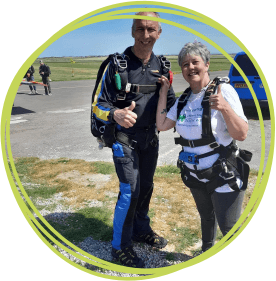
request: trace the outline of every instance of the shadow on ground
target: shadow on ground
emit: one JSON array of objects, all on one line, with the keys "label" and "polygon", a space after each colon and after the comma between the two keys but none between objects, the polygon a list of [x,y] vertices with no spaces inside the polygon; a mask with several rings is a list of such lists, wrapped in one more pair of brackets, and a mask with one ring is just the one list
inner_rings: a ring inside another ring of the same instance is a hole
[{"label": "shadow on ground", "polygon": [[[243,107],[245,115],[248,119],[259,120],[258,112],[257,111],[256,107]],[[270,120],[270,115],[269,108],[261,108],[262,115],[264,120]]]},{"label": "shadow on ground", "polygon": [[17,115],[22,114],[35,113],[35,111],[29,110],[25,108],[19,107],[21,106],[13,106],[11,115]]}]

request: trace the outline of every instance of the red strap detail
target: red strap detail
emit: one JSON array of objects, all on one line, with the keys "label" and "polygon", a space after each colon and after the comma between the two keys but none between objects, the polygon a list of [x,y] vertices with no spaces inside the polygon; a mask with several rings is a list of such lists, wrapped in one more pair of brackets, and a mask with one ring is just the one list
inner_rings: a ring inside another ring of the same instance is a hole
[{"label": "red strap detail", "polygon": [[170,69],[169,74],[169,79],[170,85],[172,85],[173,79],[173,73]]}]

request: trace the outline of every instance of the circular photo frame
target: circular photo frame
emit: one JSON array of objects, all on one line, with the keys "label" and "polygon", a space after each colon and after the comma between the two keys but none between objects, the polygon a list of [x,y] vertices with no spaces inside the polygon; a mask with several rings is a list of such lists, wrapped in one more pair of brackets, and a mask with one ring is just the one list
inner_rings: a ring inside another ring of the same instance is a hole
[{"label": "circular photo frame", "polygon": [[[24,62],[14,77],[7,92],[2,111],[1,126],[1,138],[3,161],[6,172],[13,194],[22,213],[34,232],[47,247],[59,257],[72,266],[84,272],[94,276],[110,280],[114,279],[117,280],[119,276],[111,276],[90,270],[82,266],[67,258],[64,252],[68,253],[78,259],[103,270],[118,272],[125,274],[132,274],[139,277],[139,280],[147,280],[168,275],[176,272],[196,265],[212,257],[224,249],[234,241],[245,229],[255,214],[263,198],[269,178],[272,167],[275,138],[274,130],[272,130],[271,137],[271,143],[268,160],[265,164],[265,140],[265,130],[261,108],[253,88],[245,73],[231,55],[230,55],[216,43],[197,30],[180,23],[165,18],[152,18],[144,16],[134,15],[138,11],[153,11],[152,7],[147,8],[137,7],[133,7],[139,5],[150,6],[154,5],[154,11],[168,15],[173,15],[197,21],[217,30],[229,38],[246,53],[254,65],[262,81],[267,97],[270,112],[274,113],[274,108],[272,96],[265,76],[260,66],[254,57],[242,42],[226,28],[214,20],[198,12],[188,8],[173,4],[151,1],[130,1],[128,2],[115,4],[98,9],[77,18],[60,29],[55,33],[33,52]],[[27,69],[48,47],[64,35],[80,28],[90,25],[102,22],[111,22],[114,20],[135,19],[148,19],[158,21],[164,24],[170,25],[190,33],[199,40],[203,40],[212,46],[228,59],[231,64],[239,71],[251,93],[254,101],[260,122],[261,140],[261,150],[260,167],[258,173],[254,190],[248,203],[239,220],[229,233],[218,242],[207,252],[185,262],[166,267],[158,268],[153,268],[137,269],[125,267],[105,261],[87,253],[65,238],[51,226],[47,220],[42,216],[35,206],[22,185],[13,160],[12,151],[10,143],[10,125],[12,108],[18,88]],[[271,114],[271,123],[275,125],[275,119],[274,114]]]}]

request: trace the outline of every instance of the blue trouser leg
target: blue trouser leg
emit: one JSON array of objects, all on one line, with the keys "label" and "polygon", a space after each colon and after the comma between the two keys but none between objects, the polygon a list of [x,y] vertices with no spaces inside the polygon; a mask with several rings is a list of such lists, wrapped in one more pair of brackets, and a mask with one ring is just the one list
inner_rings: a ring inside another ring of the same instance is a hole
[{"label": "blue trouser leg", "polygon": [[[36,87],[34,83],[33,88],[35,91],[36,93]],[[31,76],[31,81],[34,81],[34,76]]]},{"label": "blue trouser leg", "polygon": [[[34,89],[36,92],[36,88],[35,84],[33,85],[29,85],[30,90],[32,91]],[[30,78],[27,78],[27,81],[34,81],[34,76],[30,76]]]},{"label": "blue trouser leg", "polygon": [[119,179],[120,185],[120,190],[114,214],[113,227],[113,237],[112,244],[113,248],[118,249],[124,248],[131,245],[131,238],[133,226],[134,213],[136,209],[136,206],[139,193],[139,172],[138,165],[136,164],[138,157],[135,151],[125,146],[118,143],[113,144],[113,158],[116,170],[117,175]]},{"label": "blue trouser leg", "polygon": [[131,239],[133,231],[135,234],[142,233],[146,233],[151,230],[149,217],[147,215],[149,208],[149,204],[153,189],[153,175],[156,168],[158,147],[154,148],[150,145],[141,152],[141,150],[133,150],[126,146],[118,143],[113,144],[113,158],[117,174],[120,184],[120,191],[114,214],[112,247],[116,249],[121,249],[129,246],[132,244]]}]

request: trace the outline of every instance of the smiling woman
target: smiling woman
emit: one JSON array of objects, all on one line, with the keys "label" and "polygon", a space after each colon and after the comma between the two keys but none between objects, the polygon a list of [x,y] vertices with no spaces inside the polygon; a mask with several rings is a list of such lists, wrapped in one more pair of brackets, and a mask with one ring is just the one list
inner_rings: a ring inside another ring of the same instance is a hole
[{"label": "smiling woman", "polygon": [[209,67],[209,62],[205,64],[201,57],[199,56],[187,55],[184,60],[182,64],[182,72],[183,76],[188,83],[189,83],[191,88],[192,88],[194,93],[197,93],[201,91],[201,89],[209,83],[209,76],[205,75],[208,71]]},{"label": "smiling woman", "polygon": [[200,92],[202,88],[206,86],[209,82],[209,77],[208,73],[210,62],[210,51],[206,48],[200,48],[192,43],[187,43],[183,49],[180,51],[178,63],[181,68],[184,79],[189,83],[192,90],[195,94]]},{"label": "smiling woman", "polygon": [[[239,219],[241,213],[244,191],[247,187],[249,171],[249,166],[245,164],[244,159],[240,159],[236,156],[243,154],[232,140],[243,140],[247,137],[248,126],[247,121],[237,94],[231,86],[226,84],[216,86],[220,79],[211,81],[208,74],[210,54],[206,46],[198,42],[185,44],[179,55],[179,61],[184,79],[191,85],[176,102],[167,115],[165,110],[166,106],[167,92],[170,86],[167,78],[163,77],[159,79],[162,86],[160,92],[156,118],[158,130],[165,131],[175,127],[180,136],[175,143],[182,145],[182,150],[179,155],[178,164],[184,184],[189,187],[193,196],[201,218],[202,238],[202,253],[208,250],[215,244],[217,221],[223,235],[227,234]],[[242,170],[238,166],[242,164]]]}]

